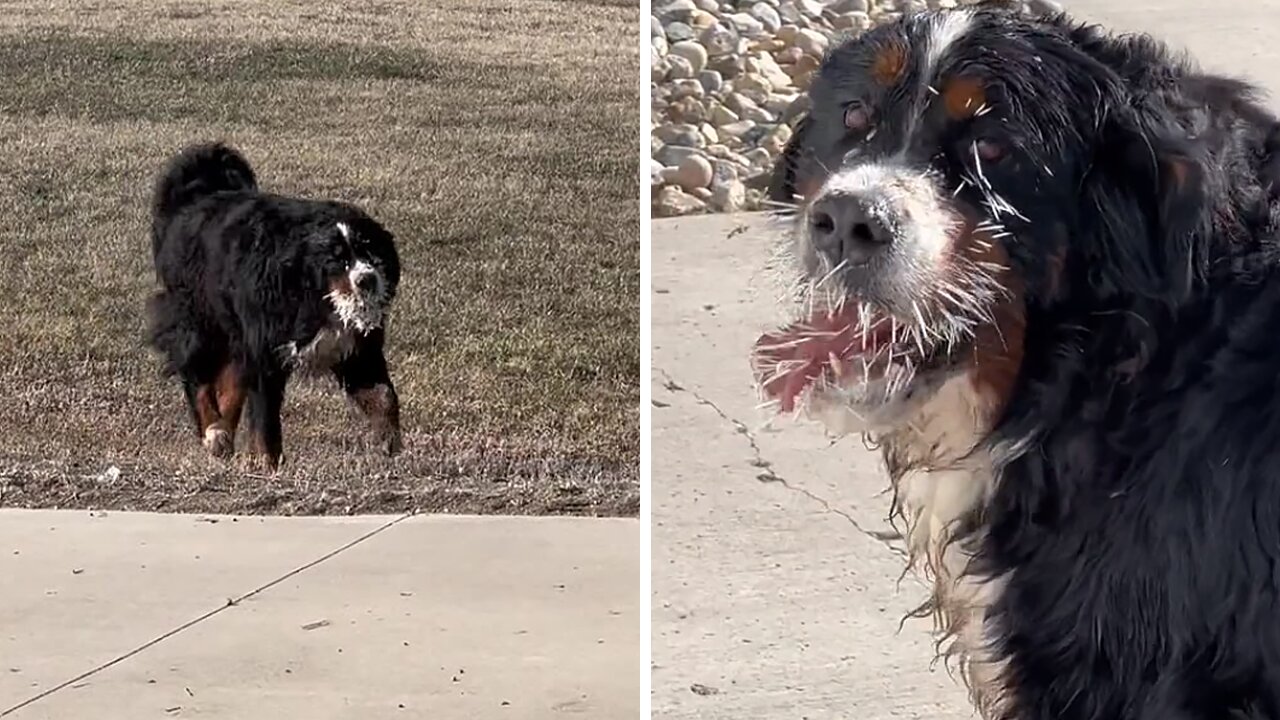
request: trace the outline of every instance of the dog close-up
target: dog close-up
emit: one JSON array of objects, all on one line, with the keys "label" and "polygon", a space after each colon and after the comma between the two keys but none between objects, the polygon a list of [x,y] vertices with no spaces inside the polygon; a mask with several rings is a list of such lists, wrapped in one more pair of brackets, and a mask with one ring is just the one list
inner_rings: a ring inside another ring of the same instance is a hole
[{"label": "dog close-up", "polygon": [[775,169],[770,197],[795,219],[778,255],[794,320],[763,335],[753,349],[753,368],[764,396],[782,411],[814,417],[836,434],[862,433],[882,453],[912,565],[931,581],[930,600],[918,612],[935,620],[942,653],[959,667],[978,711],[987,719],[1047,720],[1280,718],[1280,205],[1273,192],[1276,122],[1247,83],[1207,74],[1146,35],[1119,36],[1058,14],[1036,17],[993,6],[908,16],[830,49],[809,90],[810,106]]},{"label": "dog close-up", "polygon": [[219,142],[189,146],[168,162],[156,183],[152,208],[152,251],[161,290],[149,301],[150,342],[166,359],[166,370],[180,380],[196,432],[207,452],[224,459],[233,455],[240,416],[245,411],[250,450],[256,460],[275,470],[283,455],[281,416],[287,382],[294,373],[331,374],[371,424],[376,443],[389,455],[401,449],[398,400],[384,354],[385,322],[400,279],[399,261],[392,234],[361,210],[347,203],[288,197],[261,191],[249,163],[235,150]]}]

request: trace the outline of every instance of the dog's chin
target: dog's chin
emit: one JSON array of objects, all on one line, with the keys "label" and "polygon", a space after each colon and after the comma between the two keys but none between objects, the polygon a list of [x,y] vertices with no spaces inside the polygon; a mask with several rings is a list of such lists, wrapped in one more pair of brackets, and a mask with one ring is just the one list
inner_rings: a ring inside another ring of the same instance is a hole
[{"label": "dog's chin", "polygon": [[354,292],[342,293],[334,292],[327,296],[333,307],[333,315],[337,323],[343,327],[352,329],[362,334],[366,334],[384,324],[386,315],[385,304],[380,298]]},{"label": "dog's chin", "polygon": [[865,433],[875,435],[890,431],[907,423],[923,404],[929,400],[957,369],[944,362],[936,365],[917,368],[890,366],[882,376],[865,380],[859,379],[842,382],[826,381],[814,386],[801,406],[804,418],[821,423],[829,433],[835,436]]}]

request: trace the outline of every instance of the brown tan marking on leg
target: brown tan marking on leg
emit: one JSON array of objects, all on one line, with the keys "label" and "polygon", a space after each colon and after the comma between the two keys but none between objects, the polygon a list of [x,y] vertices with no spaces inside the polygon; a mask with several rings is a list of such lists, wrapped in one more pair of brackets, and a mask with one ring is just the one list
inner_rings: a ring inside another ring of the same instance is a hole
[{"label": "brown tan marking on leg", "polygon": [[369,419],[376,439],[386,454],[395,456],[402,448],[402,443],[400,427],[398,398],[393,388],[386,384],[379,384],[371,387],[357,390],[351,393],[352,400],[364,415]]},{"label": "brown tan marking on leg", "polygon": [[245,393],[238,366],[234,363],[228,363],[220,372],[214,384],[216,403],[220,416],[219,420],[205,430],[203,438],[204,446],[214,457],[225,458],[230,457],[234,452],[234,440],[245,400]]},{"label": "brown tan marking on leg", "polygon": [[208,428],[219,420],[220,416],[217,404],[214,384],[198,384],[195,393],[195,411],[202,436]]}]

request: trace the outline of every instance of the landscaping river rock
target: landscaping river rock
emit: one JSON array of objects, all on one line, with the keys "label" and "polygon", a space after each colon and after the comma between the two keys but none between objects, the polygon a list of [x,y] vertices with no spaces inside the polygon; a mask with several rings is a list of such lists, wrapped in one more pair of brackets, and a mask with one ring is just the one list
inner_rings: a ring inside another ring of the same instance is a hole
[{"label": "landscaping river rock", "polygon": [[[792,125],[805,109],[804,94],[828,49],[881,23],[899,19],[903,14],[967,4],[964,0],[657,0],[652,4],[650,69],[652,88],[651,185],[654,217],[667,217],[706,212],[730,212],[765,209],[764,193],[773,164],[791,137]],[[1029,0],[1024,7],[1031,12],[1054,12],[1061,8],[1050,0]]]}]

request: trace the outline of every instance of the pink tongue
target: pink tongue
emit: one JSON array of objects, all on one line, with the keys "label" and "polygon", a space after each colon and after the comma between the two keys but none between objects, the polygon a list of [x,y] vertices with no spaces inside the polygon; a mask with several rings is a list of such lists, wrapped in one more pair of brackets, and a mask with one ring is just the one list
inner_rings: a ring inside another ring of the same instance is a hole
[{"label": "pink tongue", "polygon": [[779,402],[781,414],[794,411],[800,395],[823,375],[836,376],[836,371],[832,366],[832,358],[841,366],[840,374],[851,372],[853,361],[863,353],[874,353],[878,345],[888,340],[888,323],[881,323],[864,339],[859,335],[857,305],[850,304],[834,317],[821,315],[802,323],[793,324],[773,333],[765,333],[754,343],[753,366],[757,380],[768,398]]}]

